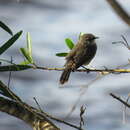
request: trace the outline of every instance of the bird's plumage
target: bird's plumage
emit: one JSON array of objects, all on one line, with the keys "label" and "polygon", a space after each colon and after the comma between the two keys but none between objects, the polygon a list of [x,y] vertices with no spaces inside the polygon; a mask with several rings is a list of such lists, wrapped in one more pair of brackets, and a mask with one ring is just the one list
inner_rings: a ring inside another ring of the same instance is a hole
[{"label": "bird's plumage", "polygon": [[62,74],[60,79],[60,83],[63,84],[68,81],[71,71],[74,71],[81,66],[85,64],[89,64],[91,60],[92,60],[96,53],[97,47],[96,42],[95,44],[95,39],[98,37],[96,37],[92,34],[83,34],[80,38],[76,45],[74,47],[68,54],[66,57],[65,69],[64,70]]}]

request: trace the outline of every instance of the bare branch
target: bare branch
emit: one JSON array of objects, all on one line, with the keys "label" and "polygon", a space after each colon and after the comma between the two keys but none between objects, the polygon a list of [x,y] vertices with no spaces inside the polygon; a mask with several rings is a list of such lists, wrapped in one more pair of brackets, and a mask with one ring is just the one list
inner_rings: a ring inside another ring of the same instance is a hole
[{"label": "bare branch", "polygon": [[127,47],[129,51],[130,50],[130,46],[128,42],[124,36],[122,34],[121,36],[124,41],[125,42],[123,42],[126,47],[126,49]]},{"label": "bare branch", "polygon": [[107,1],[109,4],[117,14],[129,27],[130,25],[130,16],[128,14],[117,1],[118,0],[107,0]]},{"label": "bare branch", "polygon": [[128,104],[128,101],[125,101],[119,97],[112,93],[110,93],[111,96],[116,99],[129,108],[130,108],[130,104]]},{"label": "bare branch", "polygon": [[[22,67],[23,71],[25,69],[38,69],[42,70],[55,71],[62,71],[65,69],[63,68],[53,68],[43,67],[37,66],[35,67],[31,65],[11,65],[7,66],[0,66],[0,72],[11,71],[22,71],[20,70]],[[109,69],[105,67],[105,69],[93,69],[95,68],[80,69],[79,69],[74,72],[88,72],[86,73],[93,72],[101,72],[103,74],[113,73],[114,74],[126,73],[130,73],[130,69],[119,69],[117,68],[113,69]]]},{"label": "bare branch", "polygon": [[17,102],[6,99],[2,97],[0,97],[0,111],[5,112],[20,119],[24,121],[34,129],[43,130],[43,129],[46,130],[59,130],[59,128],[58,128],[51,122],[45,117],[42,116],[42,117],[33,112],[20,104]]},{"label": "bare branch", "polygon": [[[86,73],[93,72],[101,72],[102,74],[106,74],[110,73],[115,74],[126,73],[130,73],[130,69],[117,69],[119,68],[111,69],[106,69],[108,68],[102,69],[96,69],[92,68],[89,68],[85,69],[79,69],[74,72],[88,72]],[[65,69],[63,68],[52,68],[42,67],[38,67],[38,65],[36,69],[47,70],[52,71],[50,70],[62,71]]]},{"label": "bare branch", "polygon": [[82,126],[84,125],[84,120],[83,116],[86,110],[86,109],[87,108],[82,105],[80,109],[80,127],[82,130]]},{"label": "bare branch", "polygon": [[[28,124],[35,130],[59,130],[59,128],[49,120],[47,119],[49,118],[59,122],[67,125],[76,129],[81,130],[82,130],[81,128],[77,126],[54,117],[46,113],[40,108],[40,110],[37,109],[29,105],[24,102],[15,94],[5,85],[0,81],[0,89],[4,90],[9,98],[11,98],[11,100],[1,97],[0,98],[0,111],[5,112],[22,120]],[[4,96],[6,96],[5,94]]]}]

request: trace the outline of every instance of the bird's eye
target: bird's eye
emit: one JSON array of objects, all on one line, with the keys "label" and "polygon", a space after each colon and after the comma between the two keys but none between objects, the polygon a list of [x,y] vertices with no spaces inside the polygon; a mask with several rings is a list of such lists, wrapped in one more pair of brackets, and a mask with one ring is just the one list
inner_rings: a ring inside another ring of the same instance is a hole
[{"label": "bird's eye", "polygon": [[87,37],[86,40],[94,40],[96,38],[92,37]]}]

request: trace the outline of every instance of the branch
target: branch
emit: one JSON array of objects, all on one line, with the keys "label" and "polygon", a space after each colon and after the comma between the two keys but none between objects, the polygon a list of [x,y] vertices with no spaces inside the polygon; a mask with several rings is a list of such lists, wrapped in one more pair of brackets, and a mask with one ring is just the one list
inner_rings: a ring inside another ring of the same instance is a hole
[{"label": "branch", "polygon": [[127,13],[122,7],[116,0],[107,0],[107,1],[109,4],[117,14],[129,27],[130,25],[130,17]]},{"label": "branch", "polygon": [[[130,73],[130,69],[106,69],[108,68],[102,69],[98,69],[88,68],[90,69],[86,68],[88,69],[79,69],[75,71],[80,72],[89,72],[87,73],[92,72],[100,72],[104,74],[109,73],[117,74],[122,73]],[[63,68],[54,68],[40,67],[36,67],[36,69],[47,70],[51,70],[62,71],[65,69]]]},{"label": "branch", "polygon": [[22,100],[15,94],[4,84],[2,83],[4,82],[0,81],[0,94],[2,94],[2,95],[14,100],[20,102],[22,102]]},{"label": "branch", "polygon": [[123,100],[119,97],[112,93],[110,93],[111,96],[116,99],[129,108],[130,108],[130,104],[129,104],[125,101]]},{"label": "branch", "polygon": [[41,110],[39,110],[29,105],[24,102],[15,94],[5,85],[0,81],[0,94],[9,98],[11,98],[12,99],[7,99],[3,97],[0,97],[0,111],[5,112],[22,120],[32,127],[35,130],[53,130],[60,130],[56,125],[51,122],[48,118],[52,119],[61,123],[63,123],[69,126],[79,130],[81,130],[83,129],[79,127],[70,123],[64,121],[60,119],[58,119],[48,114]]},{"label": "branch", "polygon": [[58,128],[51,122],[45,117],[42,116],[42,117],[39,116],[35,113],[30,110],[27,109],[23,106],[17,102],[6,99],[7,98],[0,97],[0,111],[5,112],[22,120],[32,127],[34,130],[36,129],[41,130],[45,129],[43,130],[59,130],[59,128]]},{"label": "branch", "polygon": [[9,99],[7,99],[3,97],[0,97],[0,111],[5,112],[22,120],[32,127],[35,130],[59,130],[59,128],[49,120],[44,116],[46,115],[40,115],[35,111],[37,110],[32,108],[34,107],[28,105],[28,104],[25,103],[15,94],[5,85],[0,81],[0,93],[5,96],[7,95],[8,98],[11,98]]},{"label": "branch", "polygon": [[45,115],[51,119],[64,124],[74,128],[78,130],[83,130],[83,129],[75,125],[60,119],[54,117],[42,111],[40,112]]},{"label": "branch", "polygon": [[[42,70],[55,71],[62,71],[65,69],[63,68],[52,68],[44,67],[29,65],[9,65],[7,66],[0,66],[0,72],[11,71],[20,71],[28,69],[38,69]],[[103,74],[113,73],[114,74],[126,73],[130,73],[130,69],[117,69],[119,68],[111,69],[106,68],[104,69],[97,69],[91,68],[88,68],[84,69],[79,69],[74,72],[101,72]]]}]

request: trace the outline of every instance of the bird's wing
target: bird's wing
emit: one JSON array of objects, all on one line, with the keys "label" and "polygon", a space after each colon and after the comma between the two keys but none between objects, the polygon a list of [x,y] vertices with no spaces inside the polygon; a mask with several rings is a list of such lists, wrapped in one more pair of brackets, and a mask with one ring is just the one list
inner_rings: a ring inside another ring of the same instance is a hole
[{"label": "bird's wing", "polygon": [[84,64],[89,64],[91,60],[92,60],[95,55],[97,48],[96,44],[94,45],[87,47],[89,48],[84,49],[84,47],[82,46],[83,47],[82,49],[81,47],[82,51],[77,51],[74,57],[74,61],[76,65],[76,69],[77,68],[83,65]]},{"label": "bird's wing", "polygon": [[79,44],[77,43],[74,47],[68,54],[65,58],[67,59],[65,60],[72,60],[76,54],[79,48]]}]

